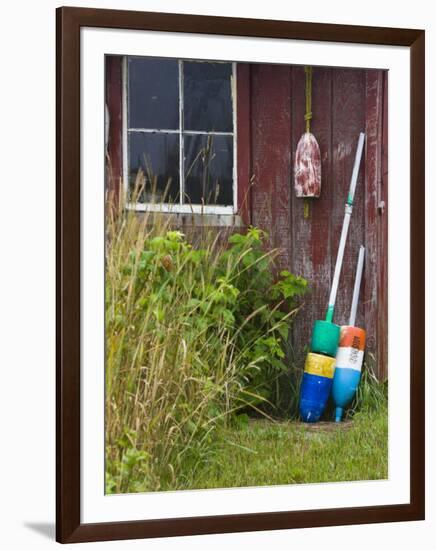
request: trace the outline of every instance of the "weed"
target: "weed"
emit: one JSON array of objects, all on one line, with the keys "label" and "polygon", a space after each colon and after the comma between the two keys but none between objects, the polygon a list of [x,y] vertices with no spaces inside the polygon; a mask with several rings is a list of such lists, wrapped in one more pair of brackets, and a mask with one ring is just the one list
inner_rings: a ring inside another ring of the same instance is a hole
[{"label": "weed", "polygon": [[[249,228],[245,234],[235,233],[227,240],[218,233],[204,231],[194,247],[184,233],[170,226],[171,218],[148,212],[141,218],[121,204],[108,206],[106,252],[106,487],[108,493],[147,491],[184,488],[201,468],[213,461],[216,454],[216,433],[245,408],[265,414],[264,405],[271,402],[275,377],[286,368],[284,347],[289,335],[291,320],[298,310],[297,299],[306,291],[307,281],[286,271],[274,278],[274,261],[278,250],[264,251],[265,234],[257,228]],[[139,184],[136,193],[143,193],[143,188]]]}]

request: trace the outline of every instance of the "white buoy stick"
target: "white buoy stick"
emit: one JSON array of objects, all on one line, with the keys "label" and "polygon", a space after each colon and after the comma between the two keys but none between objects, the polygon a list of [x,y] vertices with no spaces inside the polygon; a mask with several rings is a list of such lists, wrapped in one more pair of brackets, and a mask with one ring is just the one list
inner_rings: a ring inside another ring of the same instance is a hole
[{"label": "white buoy stick", "polygon": [[365,246],[360,246],[354,287],[350,314],[349,321],[349,326],[354,326],[355,324],[357,309],[358,302],[363,269],[365,250]]},{"label": "white buoy stick", "polygon": [[359,136],[359,139],[357,147],[354,165],[350,184],[350,188],[347,202],[352,205],[353,203],[360,165],[363,149],[365,139],[365,135],[362,131]]},{"label": "white buoy stick", "polygon": [[351,179],[349,191],[345,208],[345,214],[339,245],[338,255],[337,256],[332,286],[328,304],[326,320],[332,323],[336,298],[341,270],[348,231],[353,205],[354,196],[357,183],[358,174],[361,160],[365,137],[365,134],[361,132],[359,136]]}]

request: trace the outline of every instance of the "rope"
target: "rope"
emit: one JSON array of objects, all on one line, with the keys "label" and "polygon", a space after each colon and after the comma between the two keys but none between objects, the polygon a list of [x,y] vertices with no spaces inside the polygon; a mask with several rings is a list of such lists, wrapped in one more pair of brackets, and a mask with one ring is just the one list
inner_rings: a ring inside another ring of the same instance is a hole
[{"label": "rope", "polygon": [[[306,133],[310,133],[310,122],[312,118],[312,106],[311,108],[312,100],[312,76],[313,70],[311,66],[305,66],[305,85],[306,107],[305,119],[306,123]],[[304,199],[303,215],[305,219],[309,218],[310,214],[310,204],[308,199]]]},{"label": "rope", "polygon": [[310,132],[310,122],[312,118],[311,104],[312,102],[312,76],[313,70],[311,66],[305,66],[305,70],[306,80],[305,84],[306,102],[306,111],[305,115],[306,127],[306,133]]}]

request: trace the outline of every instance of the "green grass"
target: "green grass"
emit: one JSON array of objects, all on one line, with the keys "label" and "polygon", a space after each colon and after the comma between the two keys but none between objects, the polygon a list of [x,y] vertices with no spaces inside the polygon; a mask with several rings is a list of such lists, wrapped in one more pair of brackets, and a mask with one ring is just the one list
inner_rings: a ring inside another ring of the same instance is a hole
[{"label": "green grass", "polygon": [[188,489],[253,486],[345,481],[386,479],[388,475],[388,418],[386,405],[380,407],[375,411],[367,410],[355,414],[352,421],[339,426],[334,424],[321,424],[316,427],[290,421],[273,423],[265,419],[251,420],[245,428],[224,429],[221,433],[219,442],[210,465],[205,467],[183,488]]},{"label": "green grass", "polygon": [[108,208],[106,250],[106,407],[105,411],[106,453],[106,492],[113,493],[171,490],[184,486],[210,460],[219,429],[228,426],[242,409],[257,411],[273,403],[276,379],[287,367],[284,347],[289,337],[293,319],[298,311],[297,298],[306,292],[307,281],[287,271],[275,272],[274,262],[280,252],[275,249],[265,250],[266,235],[259,229],[250,227],[243,233],[207,230],[194,238],[170,226],[171,219],[148,212],[141,217],[113,203]]},{"label": "green grass", "polygon": [[298,298],[306,289],[306,281],[286,271],[275,275],[274,262],[280,251],[264,249],[264,233],[255,228],[228,236],[207,232],[194,240],[171,227],[169,219],[149,214],[140,217],[116,204],[108,208],[106,251],[106,491],[110,494],[223,487],[253,486],[387,478],[387,384],[379,382],[374,374],[374,358],[368,354],[357,396],[347,414],[353,421],[340,427],[332,424],[312,428],[297,422],[300,380],[303,366],[295,363],[289,351],[293,322],[298,322]]}]

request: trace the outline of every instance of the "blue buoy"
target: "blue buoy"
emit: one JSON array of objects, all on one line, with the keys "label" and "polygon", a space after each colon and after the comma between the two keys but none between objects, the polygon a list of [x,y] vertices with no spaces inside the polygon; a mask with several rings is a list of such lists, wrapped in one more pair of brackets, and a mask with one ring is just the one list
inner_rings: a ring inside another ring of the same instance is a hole
[{"label": "blue buoy", "polygon": [[322,415],[326,406],[330,393],[332,385],[335,365],[335,358],[330,357],[310,352],[307,356],[302,381],[300,395],[300,416],[304,422],[317,422]]},{"label": "blue buoy", "polygon": [[336,365],[332,389],[332,395],[335,406],[335,422],[341,422],[345,407],[351,402],[355,394],[360,381],[366,338],[366,333],[363,329],[353,326],[355,322],[361,280],[363,268],[364,254],[364,247],[361,245],[359,254],[349,322],[349,326],[341,326],[339,346],[336,356]]},{"label": "blue buoy", "polygon": [[303,421],[310,423],[319,421],[325,409],[332,385],[332,379],[326,377],[309,374],[305,372],[303,375],[300,404],[300,416]]},{"label": "blue buoy", "polygon": [[332,395],[335,406],[335,422],[341,422],[344,410],[352,400],[354,396],[360,381],[361,373],[360,371],[349,368],[338,367],[335,372],[332,388]]}]

